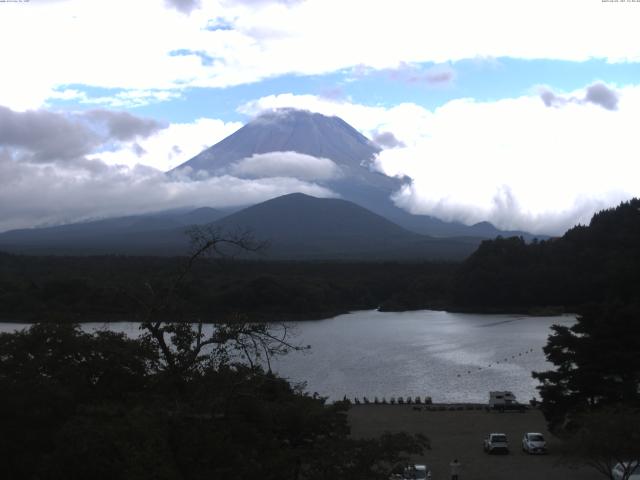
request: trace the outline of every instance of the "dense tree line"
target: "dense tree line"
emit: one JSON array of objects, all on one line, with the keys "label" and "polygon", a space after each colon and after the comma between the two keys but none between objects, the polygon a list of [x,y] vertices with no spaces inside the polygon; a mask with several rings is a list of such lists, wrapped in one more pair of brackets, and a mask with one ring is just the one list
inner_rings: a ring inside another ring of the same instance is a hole
[{"label": "dense tree line", "polygon": [[[352,310],[378,308],[400,310],[445,306],[450,300],[450,283],[456,265],[448,263],[385,263],[224,261],[209,259],[196,265],[177,293],[180,314],[186,318],[205,318],[209,320],[220,320],[237,311],[245,312],[255,319],[304,319],[321,318]],[[168,279],[182,264],[184,258],[106,256],[84,257],[41,257],[0,254],[0,319],[85,321],[90,320],[130,319],[137,310],[137,300],[146,283],[160,290]]]},{"label": "dense tree line", "polygon": [[484,241],[475,253],[462,264],[453,281],[453,304],[460,308],[480,310],[532,310],[549,307],[558,307],[572,311],[582,305],[594,302],[626,302],[636,297],[640,287],[640,199],[634,199],[611,209],[602,211],[594,215],[588,226],[576,226],[559,238],[527,244],[522,238],[516,237]]}]

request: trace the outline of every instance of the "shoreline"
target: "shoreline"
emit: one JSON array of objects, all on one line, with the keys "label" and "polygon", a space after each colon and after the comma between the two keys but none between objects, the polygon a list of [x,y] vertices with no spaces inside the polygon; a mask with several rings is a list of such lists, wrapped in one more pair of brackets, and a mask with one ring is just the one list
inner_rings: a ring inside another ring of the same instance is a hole
[{"label": "shoreline", "polygon": [[[447,313],[453,313],[483,315],[522,315],[530,317],[549,317],[567,315],[574,315],[577,308],[569,309],[562,307],[539,307],[528,309],[477,308],[466,308],[449,306],[445,308],[441,306],[425,307],[426,308],[392,309],[379,308],[365,309],[342,309],[326,311],[301,313],[295,312],[271,312],[265,313],[251,312],[246,314],[250,320],[261,323],[298,322],[311,322],[324,320],[351,313],[365,311],[388,313],[397,313],[427,311],[439,311]],[[33,314],[17,314],[11,317],[0,316],[0,324],[9,324],[13,323],[20,324],[53,323],[75,323],[79,324],[96,323],[141,322],[134,314],[117,313],[111,314],[95,314],[81,315],[69,312],[67,319],[64,314],[55,314],[53,318],[42,320],[35,319]],[[183,322],[198,323],[199,314],[189,314]],[[213,312],[211,316],[227,317],[234,314],[228,312]],[[216,324],[225,323],[224,319],[217,320],[203,321],[203,324]]]}]

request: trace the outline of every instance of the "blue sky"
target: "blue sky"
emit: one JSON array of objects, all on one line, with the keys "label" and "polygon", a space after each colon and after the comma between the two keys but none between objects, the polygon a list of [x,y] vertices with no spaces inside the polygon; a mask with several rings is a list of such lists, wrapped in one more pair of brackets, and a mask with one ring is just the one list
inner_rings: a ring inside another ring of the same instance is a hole
[{"label": "blue sky", "polygon": [[508,0],[433,2],[414,0],[381,1],[296,0],[122,0],[35,0],[0,4],[0,180],[0,230],[190,205],[235,206],[263,200],[292,190],[319,191],[311,180],[291,177],[253,181],[224,177],[191,182],[162,175],[266,110],[291,106],[340,116],[370,138],[391,132],[402,146],[382,151],[373,166],[390,175],[405,175],[414,179],[410,187],[396,194],[393,201],[410,212],[470,223],[488,220],[500,227],[555,234],[587,219],[596,210],[640,194],[639,137],[634,127],[640,108],[640,43],[636,32],[640,19],[640,3],[593,0],[538,1]]},{"label": "blue sky", "polygon": [[[238,107],[251,100],[272,94],[287,93],[315,95],[338,99],[348,99],[357,104],[388,107],[406,102],[412,102],[432,110],[456,98],[466,97],[481,101],[492,101],[531,94],[544,85],[561,92],[571,92],[598,81],[620,86],[636,84],[640,77],[640,63],[608,63],[604,58],[580,62],[573,62],[554,60],[526,60],[507,58],[462,60],[442,65],[431,63],[413,64],[411,70],[417,72],[426,72],[432,69],[445,68],[454,74],[450,81],[432,84],[426,81],[411,81],[398,75],[392,70],[373,71],[358,75],[351,69],[320,75],[284,75],[255,82],[220,89],[210,88],[185,88],[178,98],[136,106],[123,107],[131,112],[172,122],[189,122],[209,116],[227,121],[247,121],[248,117],[238,111]],[[108,89],[72,84],[59,87],[85,93],[90,98],[111,97],[127,89]],[[65,100],[53,99],[49,103],[52,108],[73,110],[87,108],[86,104],[75,99]]]}]

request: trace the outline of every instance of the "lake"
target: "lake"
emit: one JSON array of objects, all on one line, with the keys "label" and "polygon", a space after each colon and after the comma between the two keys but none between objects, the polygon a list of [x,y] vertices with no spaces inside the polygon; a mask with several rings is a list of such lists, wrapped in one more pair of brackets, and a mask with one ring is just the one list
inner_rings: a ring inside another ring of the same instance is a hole
[{"label": "lake", "polygon": [[[530,372],[550,369],[542,351],[553,324],[570,325],[575,322],[575,315],[536,317],[518,315],[467,314],[425,310],[407,312],[358,311],[329,319],[291,324],[295,343],[312,346],[309,351],[291,353],[273,361],[274,370],[294,382],[306,381],[308,391],[335,399],[366,396],[370,399],[395,396],[431,396],[434,402],[487,402],[489,390],[510,390],[524,403],[537,394],[536,383]],[[138,334],[138,323],[121,322],[109,324],[86,323],[83,328],[91,330],[107,327],[134,336]],[[22,324],[0,324],[0,331],[11,331],[26,326]]]}]

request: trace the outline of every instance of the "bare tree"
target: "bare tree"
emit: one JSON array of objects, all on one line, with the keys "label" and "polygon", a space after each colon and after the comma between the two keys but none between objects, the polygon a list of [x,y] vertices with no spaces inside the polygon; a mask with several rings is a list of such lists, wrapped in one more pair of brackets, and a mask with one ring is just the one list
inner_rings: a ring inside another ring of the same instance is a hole
[{"label": "bare tree", "polygon": [[245,315],[238,313],[221,323],[215,323],[206,328],[202,317],[192,321],[177,321],[171,318],[177,313],[173,309],[179,289],[184,284],[197,262],[207,257],[218,258],[232,258],[240,254],[260,252],[266,247],[265,243],[256,241],[249,231],[225,232],[211,226],[196,226],[187,231],[191,241],[191,251],[183,266],[164,289],[157,290],[150,283],[146,284],[146,300],[136,299],[141,306],[143,317],[140,327],[148,341],[156,345],[160,352],[160,368],[177,377],[185,379],[206,365],[220,366],[239,359],[254,367],[264,360],[269,371],[271,370],[271,357],[304,348],[289,342],[289,330],[286,324],[251,322]]}]

